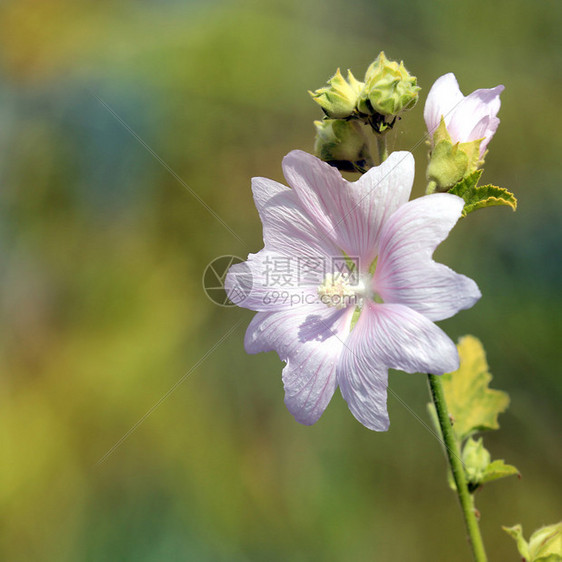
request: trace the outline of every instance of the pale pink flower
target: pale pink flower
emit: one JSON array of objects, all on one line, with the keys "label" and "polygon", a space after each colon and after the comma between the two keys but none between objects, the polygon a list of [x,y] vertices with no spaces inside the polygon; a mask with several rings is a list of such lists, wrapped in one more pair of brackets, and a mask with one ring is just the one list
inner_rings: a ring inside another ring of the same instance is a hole
[{"label": "pale pink flower", "polygon": [[500,95],[504,88],[503,84],[491,89],[478,89],[465,97],[461,92],[457,81],[453,73],[448,73],[437,79],[429,92],[424,109],[424,116],[427,128],[431,136],[440,124],[441,117],[445,119],[445,124],[453,142],[464,143],[484,138],[480,146],[480,157],[483,157],[487,146],[497,129],[500,121],[497,117],[500,107]]},{"label": "pale pink flower", "polygon": [[[388,368],[440,374],[458,369],[458,357],[455,345],[433,322],[447,318],[472,305],[480,298],[480,292],[473,281],[432,260],[434,249],[447,235],[460,216],[464,200],[451,194],[433,194],[408,202],[414,175],[414,159],[409,152],[394,152],[382,165],[371,169],[356,182],[347,182],[337,170],[313,156],[300,151],[292,151],[283,160],[284,175],[292,189],[266,178],[254,178],[252,184],[254,197],[263,225],[265,247],[246,262],[232,267],[226,279],[227,293],[236,304],[259,312],[250,324],[245,337],[245,349],[250,353],[275,350],[286,364],[283,371],[286,405],[297,421],[309,425],[318,421],[338,386],[352,413],[367,428],[386,431],[389,424],[386,402]],[[303,260],[315,259],[328,265],[316,280],[303,280]],[[345,266],[346,260],[355,262],[355,267]],[[251,292],[248,283],[249,272],[253,282]]]}]

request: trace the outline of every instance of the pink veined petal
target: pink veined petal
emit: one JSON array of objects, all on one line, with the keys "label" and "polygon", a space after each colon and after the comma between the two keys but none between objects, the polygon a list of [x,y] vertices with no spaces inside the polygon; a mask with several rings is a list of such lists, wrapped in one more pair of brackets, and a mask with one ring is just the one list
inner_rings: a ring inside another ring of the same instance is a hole
[{"label": "pink veined petal", "polygon": [[500,119],[496,117],[491,117],[487,124],[487,128],[485,133],[485,137],[480,146],[480,157],[482,158],[487,149],[487,146],[497,130],[500,122]]},{"label": "pink veined petal", "polygon": [[419,198],[408,203],[395,212],[386,224],[381,237],[380,252],[373,281],[373,290],[381,296],[385,303],[396,303],[405,305],[425,316],[430,320],[436,321],[451,317],[459,311],[473,306],[482,295],[475,282],[432,260],[432,256],[437,245],[443,241],[460,216],[463,206],[463,200],[455,195],[447,194],[434,194]]},{"label": "pink veined petal", "polygon": [[373,326],[369,305],[366,303],[357,322],[347,339],[337,367],[337,380],[342,395],[354,417],[367,428],[377,431],[386,431],[389,426],[389,420],[386,403],[387,399],[388,369],[380,360],[374,352],[377,342],[372,339]]},{"label": "pink veined petal", "polygon": [[500,94],[505,89],[502,85],[489,89],[478,89],[465,97],[460,90],[454,74],[449,73],[436,80],[429,93],[424,110],[424,116],[428,130],[431,136],[439,124],[442,115],[453,142],[468,142],[482,138],[484,139],[480,147],[480,156],[482,157],[499,124],[497,114],[500,108]]},{"label": "pink veined petal", "polygon": [[493,88],[476,90],[467,96],[466,97],[463,103],[468,108],[475,109],[479,107],[482,115],[496,116],[500,109],[501,103],[500,94],[504,91],[505,87],[503,85],[499,85]]},{"label": "pink veined petal", "polygon": [[250,254],[246,262],[232,266],[226,278],[225,287],[230,300],[239,306],[258,311],[279,310],[313,304],[317,299],[317,288],[323,281],[325,274],[331,267],[334,258],[343,259],[342,254],[313,222],[304,210],[294,190],[267,178],[253,178],[252,183],[254,199],[263,224],[265,248],[256,254]]},{"label": "pink veined petal", "polygon": [[258,313],[251,322],[246,333],[245,346],[249,353],[274,350],[278,353],[280,359],[287,362],[282,374],[285,393],[285,404],[291,413],[300,424],[311,425],[319,419],[332,397],[337,385],[336,367],[351,321],[352,309],[337,310],[322,306],[297,313],[293,311],[286,311],[271,313]]},{"label": "pink veined petal", "polygon": [[252,189],[256,206],[263,224],[263,234],[265,249],[285,256],[300,257],[330,258],[341,255],[341,251],[333,245],[331,241],[325,237],[319,227],[308,216],[294,190],[267,178],[257,177],[252,179]]},{"label": "pink veined petal", "polygon": [[[451,113],[450,117],[446,122],[448,131],[454,141],[463,142],[468,142],[485,137],[484,150],[494,132],[497,128],[497,123],[492,127],[492,120],[496,120],[501,105],[500,96],[505,87],[501,85],[491,89],[480,89],[473,92],[462,100]],[[483,128],[477,126],[483,119],[487,125]],[[482,147],[481,148],[481,154],[483,154]]]},{"label": "pink veined petal", "polygon": [[355,326],[346,341],[337,370],[337,379],[342,395],[356,419],[370,429],[381,431],[388,429],[389,421],[386,407],[388,368],[400,369],[410,373],[421,372],[440,374],[456,370],[459,364],[458,353],[455,345],[443,331],[425,317],[402,305],[390,304],[381,304],[367,301]]},{"label": "pink veined petal", "polygon": [[356,182],[347,182],[336,169],[312,155],[299,151],[293,151],[284,158],[283,169],[288,182],[292,186],[308,214],[334,244],[345,251],[349,256],[359,258],[361,269],[367,269],[377,253],[380,231],[384,223],[391,214],[408,200],[414,178],[414,158],[409,152],[394,152],[379,166],[371,169]]},{"label": "pink veined petal", "polygon": [[424,372],[438,375],[458,369],[459,361],[457,349],[453,341],[438,327],[424,316],[401,304],[380,304],[369,301],[365,306],[360,318],[364,317],[365,331],[364,335],[371,344],[372,348],[371,353],[373,362],[386,367],[403,370],[409,373]]},{"label": "pink veined petal", "polygon": [[487,133],[490,120],[490,116],[485,116],[476,123],[473,124],[473,130],[469,133],[467,138],[471,140],[476,140],[483,139],[482,142],[484,142]]},{"label": "pink veined petal", "polygon": [[448,73],[437,79],[431,88],[427,98],[424,110],[424,118],[431,138],[435,130],[440,125],[441,115],[445,118],[446,125],[450,119],[450,113],[460,101],[464,99],[455,76],[453,73]]},{"label": "pink veined petal", "polygon": [[318,284],[307,282],[302,275],[302,258],[295,256],[285,256],[264,249],[255,254],[250,254],[247,261],[231,266],[227,274],[224,286],[229,299],[238,306],[256,311],[273,311],[289,309],[293,310],[319,303],[317,291]]}]

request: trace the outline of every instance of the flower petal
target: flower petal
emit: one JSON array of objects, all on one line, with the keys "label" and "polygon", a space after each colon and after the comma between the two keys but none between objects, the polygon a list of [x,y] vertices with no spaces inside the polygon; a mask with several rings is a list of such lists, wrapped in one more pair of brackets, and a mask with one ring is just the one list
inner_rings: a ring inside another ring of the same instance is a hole
[{"label": "flower petal", "polygon": [[266,250],[272,251],[285,256],[299,256],[330,257],[341,256],[341,252],[325,237],[320,229],[310,218],[304,209],[295,191],[277,182],[266,178],[257,177],[252,179],[252,189],[256,206],[263,224],[263,236]]},{"label": "flower petal", "polygon": [[500,123],[500,119],[496,117],[490,117],[487,123],[487,126],[484,138],[480,146],[480,157],[483,158],[486,151],[489,143],[491,139],[494,135],[498,128]]},{"label": "flower petal", "polygon": [[473,306],[482,295],[474,281],[453,271],[449,268],[432,260],[433,253],[438,244],[445,238],[460,216],[463,206],[463,199],[450,194],[434,194],[419,198],[408,203],[395,212],[386,224],[381,235],[380,252],[373,281],[373,290],[381,296],[384,303],[396,303],[405,305],[425,316],[430,320],[436,321],[451,317],[459,311]]},{"label": "flower petal", "polygon": [[341,310],[320,306],[296,313],[292,310],[272,313],[258,313],[251,322],[245,337],[245,346],[248,353],[276,350],[281,360],[288,362],[283,370],[283,382],[285,390],[285,404],[298,422],[309,426],[317,421],[329,403],[337,386],[336,367],[351,322],[352,309]]},{"label": "flower petal", "polygon": [[285,177],[298,196],[303,206],[314,221],[330,240],[350,256],[360,258],[360,268],[367,269],[377,253],[379,236],[383,224],[391,214],[408,200],[414,177],[414,158],[409,152],[394,152],[380,166],[372,168],[356,182],[347,182],[336,169],[312,155],[299,151],[293,151],[284,158],[283,165]]},{"label": "flower petal", "polygon": [[378,304],[371,301],[367,301],[355,326],[347,339],[337,368],[337,380],[343,396],[356,419],[370,429],[381,431],[388,429],[389,423],[386,405],[388,368],[400,369],[410,373],[421,372],[441,374],[455,370],[459,367],[458,353],[455,345],[443,331],[425,317],[402,305],[394,304]]},{"label": "flower petal", "polygon": [[372,338],[373,322],[366,304],[357,322],[346,341],[337,369],[337,379],[342,395],[354,417],[367,428],[377,431],[386,431],[389,426],[389,419],[386,405],[388,380],[388,369],[372,351],[376,343]]},{"label": "flower petal", "polygon": [[459,365],[458,353],[454,342],[438,327],[424,316],[401,304],[379,304],[371,301],[366,304],[359,320],[364,317],[364,337],[371,347],[370,353],[372,363],[389,368],[399,369],[409,373],[424,372],[438,375],[456,370]]},{"label": "flower petal", "polygon": [[424,117],[428,131],[432,137],[435,130],[439,125],[442,115],[447,125],[450,113],[456,105],[464,99],[455,76],[453,73],[448,73],[437,79],[431,88],[427,98],[424,110]]},{"label": "flower petal", "polygon": [[254,198],[263,226],[265,248],[256,254],[250,254],[246,262],[232,266],[226,278],[225,287],[230,300],[239,306],[258,311],[279,310],[317,302],[317,288],[324,280],[326,273],[331,270],[334,259],[343,261],[343,254],[324,234],[304,210],[301,203],[294,190],[267,178],[253,178],[252,183]]},{"label": "flower petal", "polygon": [[449,73],[436,80],[429,93],[424,110],[424,116],[428,130],[431,136],[440,123],[441,116],[443,116],[449,133],[453,142],[468,142],[480,139],[484,139],[480,146],[480,156],[483,157],[488,144],[498,127],[500,121],[497,117],[500,107],[500,94],[505,89],[502,85],[489,89],[479,89],[464,98],[454,74]]},{"label": "flower petal", "polygon": [[[485,139],[481,146],[481,155],[485,150],[499,124],[499,119],[496,117],[501,105],[500,96],[505,87],[501,85],[491,89],[479,89],[464,98],[454,109],[446,120],[448,132],[455,141],[462,142],[469,142],[481,138]],[[484,119],[485,127],[479,123]]]},{"label": "flower petal", "polygon": [[[238,306],[257,311],[274,311],[299,308],[319,303],[319,298],[317,292],[318,283],[308,281],[303,275],[304,271],[303,257],[285,256],[264,249],[255,254],[250,254],[247,261],[231,266],[225,280],[225,289],[230,300]],[[322,277],[323,273],[316,272],[313,277]]]}]

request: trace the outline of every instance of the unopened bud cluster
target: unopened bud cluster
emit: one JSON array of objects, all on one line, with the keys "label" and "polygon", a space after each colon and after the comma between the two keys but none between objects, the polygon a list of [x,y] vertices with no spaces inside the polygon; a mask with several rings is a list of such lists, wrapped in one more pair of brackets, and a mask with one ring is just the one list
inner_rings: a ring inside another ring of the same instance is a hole
[{"label": "unopened bud cluster", "polygon": [[417,79],[409,74],[402,62],[389,61],[382,51],[377,58],[368,68],[365,77],[365,85],[359,97],[358,108],[360,113],[371,115],[377,113],[384,116],[396,116],[406,110],[413,108],[418,99],[418,93],[420,89],[417,85]]},{"label": "unopened bud cluster", "polygon": [[417,78],[409,74],[402,62],[389,61],[382,51],[377,58],[368,68],[363,82],[357,80],[348,69],[346,79],[338,69],[325,87],[309,93],[324,111],[325,117],[323,121],[315,121],[316,135],[315,151],[319,157],[342,170],[359,171],[372,166],[369,148],[369,130],[381,135],[392,128],[400,114],[414,107],[418,99]]}]

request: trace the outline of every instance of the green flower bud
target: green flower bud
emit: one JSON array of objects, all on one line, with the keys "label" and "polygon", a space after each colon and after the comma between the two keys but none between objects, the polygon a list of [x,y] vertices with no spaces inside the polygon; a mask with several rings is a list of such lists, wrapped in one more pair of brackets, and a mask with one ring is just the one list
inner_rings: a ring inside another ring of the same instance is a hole
[{"label": "green flower bud", "polygon": [[369,151],[368,142],[365,132],[365,126],[356,120],[323,119],[325,120],[313,122],[316,128],[315,152],[318,157],[342,170],[351,171],[356,171],[360,168],[367,168],[373,165]]},{"label": "green flower bud", "polygon": [[417,85],[417,79],[409,74],[402,62],[389,61],[382,51],[377,58],[369,67],[365,76],[365,85],[358,100],[358,109],[361,113],[369,115],[376,113],[383,115],[397,115],[403,111],[411,109],[416,103],[418,99],[418,93],[420,89]]},{"label": "green flower bud", "polygon": [[504,531],[514,538],[517,544],[517,548],[520,554],[526,562],[554,562],[562,560],[562,521],[556,524],[543,527],[532,534],[528,542],[524,539],[521,525],[516,525],[512,527],[503,527]]},{"label": "green flower bud", "polygon": [[462,454],[462,459],[469,483],[476,484],[480,483],[491,461],[490,453],[485,449],[481,438],[477,441],[469,437],[464,447]]},{"label": "green flower bud", "polygon": [[427,178],[429,182],[427,193],[438,191],[444,192],[449,190],[460,181],[478,169],[482,162],[480,158],[480,146],[482,139],[461,143],[453,143],[447,130],[443,117],[440,124],[434,133],[430,158],[427,170]]},{"label": "green flower bud", "polygon": [[319,89],[314,92],[309,91],[310,95],[322,108],[328,117],[336,119],[342,119],[350,116],[355,109],[358,97],[362,89],[364,84],[356,79],[348,69],[348,80],[346,81],[338,68],[337,72],[328,82],[329,86],[324,87]]}]

